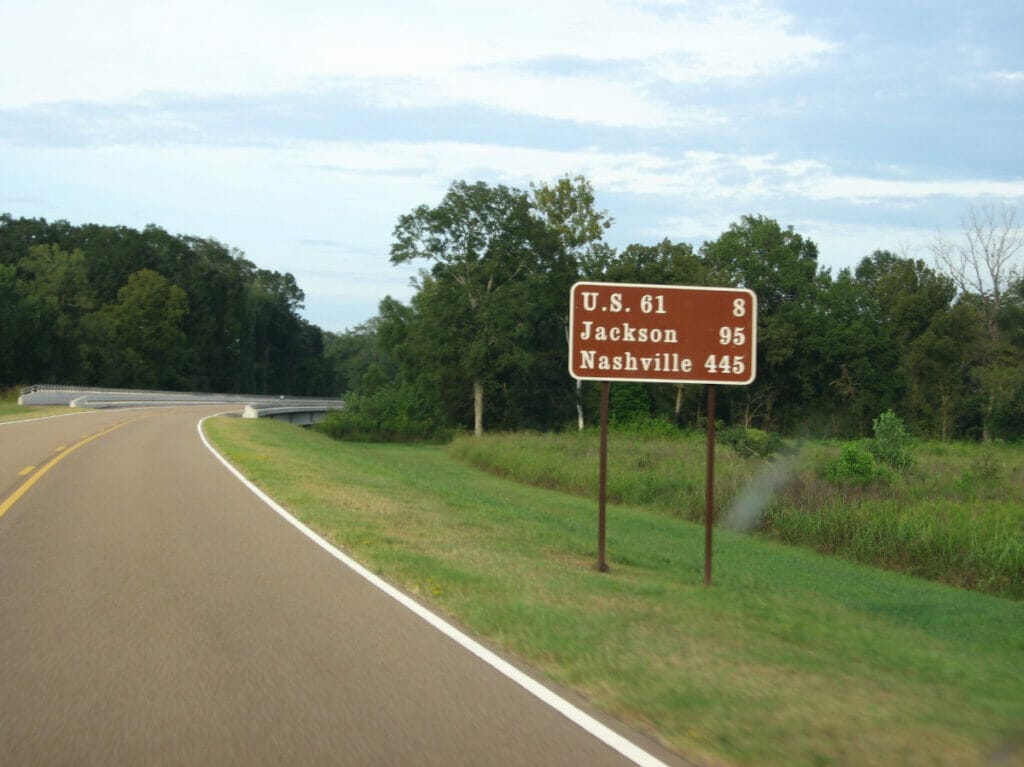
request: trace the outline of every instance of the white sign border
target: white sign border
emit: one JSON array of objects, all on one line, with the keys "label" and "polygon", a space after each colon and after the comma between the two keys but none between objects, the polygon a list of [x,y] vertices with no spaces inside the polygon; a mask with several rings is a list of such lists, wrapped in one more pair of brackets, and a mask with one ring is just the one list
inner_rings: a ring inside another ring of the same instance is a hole
[{"label": "white sign border", "polygon": [[[701,385],[747,386],[755,382],[757,370],[757,316],[758,302],[756,294],[751,289],[720,287],[658,284],[652,283],[633,283],[578,281],[571,286],[569,297],[568,350],[567,366],[571,377],[580,381],[602,381],[628,383],[648,383],[686,385],[690,384]],[[582,286],[619,287],[683,291],[741,293],[750,297],[752,310],[750,347],[752,351],[749,370],[751,375],[744,381],[707,380],[703,379],[630,378],[602,376],[580,376],[575,374],[572,363],[575,349],[575,321],[575,291]]]}]

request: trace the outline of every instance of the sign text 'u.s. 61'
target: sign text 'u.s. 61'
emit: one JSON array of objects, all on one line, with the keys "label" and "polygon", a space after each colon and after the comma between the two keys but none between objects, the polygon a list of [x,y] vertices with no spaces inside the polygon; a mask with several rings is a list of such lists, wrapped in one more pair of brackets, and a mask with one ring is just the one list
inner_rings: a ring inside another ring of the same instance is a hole
[{"label": "sign text 'u.s. 61'", "polygon": [[752,383],[756,374],[757,297],[751,290],[741,289],[613,283],[580,282],[572,287],[570,307],[569,369],[573,377],[584,380],[691,383],[744,385]]}]

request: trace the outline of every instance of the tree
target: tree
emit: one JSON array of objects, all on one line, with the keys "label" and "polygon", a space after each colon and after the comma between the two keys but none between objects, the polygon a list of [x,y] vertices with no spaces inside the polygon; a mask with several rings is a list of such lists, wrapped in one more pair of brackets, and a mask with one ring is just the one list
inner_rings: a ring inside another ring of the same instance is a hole
[{"label": "tree", "polygon": [[[944,442],[956,432],[969,430],[968,404],[972,398],[972,370],[977,366],[978,350],[984,345],[984,331],[976,314],[961,302],[948,311],[937,313],[925,331],[910,343],[905,360],[909,388],[908,405],[920,424],[939,436]],[[959,429],[956,424],[958,414],[961,422]]]},{"label": "tree", "polygon": [[[592,184],[582,175],[571,177],[566,175],[552,186],[547,184],[532,185],[534,208],[551,231],[556,234],[564,252],[574,263],[574,279],[600,280],[608,265],[614,257],[614,250],[603,241],[604,234],[614,222],[606,210],[596,210]],[[575,383],[575,398],[578,431],[585,428],[583,382],[578,379]],[[566,301],[560,314],[563,326],[566,348],[569,343],[568,301]]]},{"label": "tree", "polygon": [[145,388],[178,388],[182,385],[181,364],[185,353],[183,323],[188,311],[188,300],[184,291],[153,270],[143,269],[130,276],[125,286],[118,291],[118,301],[114,304],[109,304],[88,318],[87,329],[91,342],[89,353],[99,384]]},{"label": "tree", "polygon": [[174,348],[175,376],[165,378],[184,388],[212,391],[252,391],[260,387],[299,394],[331,392],[320,330],[300,317],[303,295],[292,275],[260,270],[235,250],[211,239],[172,235],[152,224],[140,232],[129,228],[18,218],[0,213],[0,264],[5,267],[0,287],[3,303],[0,348],[4,350],[2,373],[5,382],[111,383],[112,376],[127,386],[145,386],[126,377],[129,370],[149,371],[148,362],[125,367],[130,354],[106,347],[120,332],[115,316],[125,310],[120,293],[141,270],[156,273],[186,294],[188,310],[180,327],[185,339]]},{"label": "tree", "polygon": [[1012,372],[1007,383],[1008,392],[996,409],[993,415],[993,431],[996,436],[1008,440],[1019,440],[1024,437],[1024,275],[1020,275],[1010,286],[1006,293],[999,320],[1003,339],[1014,356],[1016,363],[1012,368]]},{"label": "tree", "polygon": [[703,285],[707,280],[707,267],[687,243],[675,243],[667,238],[655,245],[630,244],[620,252],[608,263],[600,277],[603,281],[675,285]]},{"label": "tree", "polygon": [[565,252],[576,261],[577,275],[584,279],[597,279],[615,253],[603,241],[605,231],[613,225],[614,220],[606,210],[597,210],[592,184],[582,175],[571,177],[567,175],[553,184],[531,184],[533,206],[550,230],[556,233]]},{"label": "tree", "polygon": [[993,422],[997,411],[1005,405],[1006,398],[1013,395],[1020,372],[1020,359],[1005,339],[1000,320],[1003,315],[1004,297],[1011,283],[1022,275],[1019,256],[1024,250],[1024,231],[1017,219],[1016,209],[1004,205],[998,210],[991,206],[971,210],[963,222],[963,238],[958,242],[939,235],[931,247],[938,266],[948,274],[960,292],[960,301],[976,313],[985,331],[980,364],[975,374],[985,397],[982,434],[984,440],[991,439]]},{"label": "tree", "polygon": [[762,420],[768,425],[797,417],[807,418],[805,402],[818,400],[825,376],[814,353],[817,314],[816,301],[824,279],[818,272],[816,245],[795,232],[791,226],[784,229],[773,219],[747,215],[713,242],[705,242],[701,249],[710,284],[754,290],[758,300],[758,380],[741,394],[748,408],[756,403],[764,412]]},{"label": "tree", "polygon": [[[950,312],[956,289],[951,279],[931,268],[922,260],[898,256],[888,251],[875,251],[872,255],[861,260],[856,269],[854,279],[863,294],[863,321],[844,347],[855,350],[868,338],[874,338],[878,348],[867,355],[869,376],[860,380],[876,390],[877,400],[867,405],[867,417],[894,408],[914,414],[919,425],[935,427],[934,404],[921,399],[923,391],[934,391],[931,385],[939,380],[944,382],[943,407],[952,402],[951,377],[946,374],[928,381],[918,381],[914,377],[929,367],[919,354],[930,344],[944,345],[943,336],[953,330],[955,323],[939,321]],[[948,413],[941,416],[939,430],[947,433],[951,421]],[[931,330],[929,339],[921,340]]]},{"label": "tree", "polygon": [[349,392],[364,392],[364,385],[371,390],[396,377],[398,373],[398,364],[382,347],[379,336],[381,317],[377,316],[342,334],[324,333],[324,353],[332,379],[332,390],[342,394]]},{"label": "tree", "polygon": [[0,264],[0,388],[13,383],[26,383],[21,378],[25,373],[24,362],[25,342],[32,337],[31,328],[27,325],[28,313],[24,304],[24,299],[17,280],[17,270],[15,266]]},{"label": "tree", "polygon": [[192,387],[204,391],[243,391],[243,372],[247,367],[242,348],[247,287],[254,277],[256,267],[242,257],[241,253],[215,240],[186,236],[174,237],[151,224],[143,231],[143,243],[147,256],[147,266],[159,272],[186,291],[189,299],[189,311],[184,323],[187,351],[183,372]]},{"label": "tree", "polygon": [[1018,255],[1024,248],[1024,230],[1018,222],[1016,209],[1004,205],[997,211],[994,207],[972,208],[963,222],[963,239],[957,243],[939,235],[931,247],[939,268],[951,277],[962,294],[973,294],[979,298],[976,308],[992,340],[997,342],[999,335],[998,317],[1002,306],[1003,296],[1012,280],[1021,276],[1021,270]]},{"label": "tree", "polygon": [[829,415],[833,434],[864,436],[876,414],[892,407],[899,384],[895,372],[898,366],[899,352],[893,343],[890,325],[880,321],[880,310],[867,285],[855,278],[849,269],[845,269],[833,280],[824,280],[816,301],[815,322],[808,329],[807,348],[813,351],[824,379],[819,395],[818,410]]},{"label": "tree", "polygon": [[29,246],[27,255],[17,262],[24,310],[23,320],[29,323],[35,349],[32,355],[37,359],[33,377],[46,381],[59,380],[62,375],[78,376],[80,368],[79,350],[82,318],[95,307],[95,296],[88,278],[85,254],[77,248],[69,252],[53,244],[38,244]]},{"label": "tree", "polygon": [[[492,187],[482,182],[471,184],[461,181],[453,182],[441,203],[434,208],[423,205],[398,219],[391,248],[391,262],[397,264],[423,258],[434,264],[421,278],[420,317],[434,325],[431,332],[447,336],[458,359],[456,367],[472,386],[474,433],[483,433],[484,382],[495,381],[497,371],[514,363],[522,348],[517,342],[518,320],[524,311],[539,305],[553,316],[557,313],[548,300],[551,284],[564,283],[564,295],[568,295],[568,282],[573,277],[567,258],[556,237],[533,212],[529,198],[524,192],[501,185]],[[529,297],[523,294],[523,285],[548,288]]]}]

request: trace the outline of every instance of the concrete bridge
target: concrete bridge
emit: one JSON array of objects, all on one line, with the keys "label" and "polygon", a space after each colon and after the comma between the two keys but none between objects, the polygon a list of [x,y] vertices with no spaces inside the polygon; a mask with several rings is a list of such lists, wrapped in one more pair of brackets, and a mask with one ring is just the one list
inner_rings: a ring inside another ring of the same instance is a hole
[{"label": "concrete bridge", "polygon": [[343,400],[267,395],[179,392],[127,389],[119,389],[46,384],[27,387],[21,391],[18,403],[24,405],[60,405],[79,408],[98,409],[102,408],[210,405],[222,404],[242,409],[244,418],[270,417],[301,425],[308,425],[321,421],[332,410],[340,410],[343,406]]}]

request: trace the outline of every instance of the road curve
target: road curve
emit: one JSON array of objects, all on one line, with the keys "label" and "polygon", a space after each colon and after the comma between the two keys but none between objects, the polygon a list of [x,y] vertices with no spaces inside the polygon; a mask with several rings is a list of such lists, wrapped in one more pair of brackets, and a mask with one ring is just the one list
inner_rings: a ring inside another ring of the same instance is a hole
[{"label": "road curve", "polygon": [[[107,411],[0,425],[0,765],[261,765],[620,765],[633,763],[501,675],[321,550],[253,495],[203,447],[195,425],[210,407]],[[677,758],[644,741],[643,746],[670,764]]]}]

